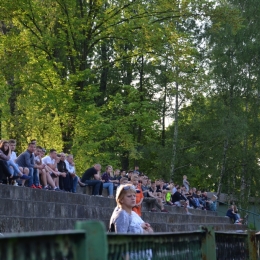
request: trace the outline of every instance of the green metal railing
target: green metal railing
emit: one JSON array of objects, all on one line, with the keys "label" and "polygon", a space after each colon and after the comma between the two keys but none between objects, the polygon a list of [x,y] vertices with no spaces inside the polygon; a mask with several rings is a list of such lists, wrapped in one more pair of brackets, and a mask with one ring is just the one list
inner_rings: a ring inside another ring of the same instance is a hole
[{"label": "green metal railing", "polygon": [[248,259],[253,260],[260,259],[259,253],[260,237],[253,232],[234,233],[216,232],[210,227],[202,229],[198,231],[174,233],[158,233],[142,235],[132,234],[120,234],[106,233],[105,228],[103,223],[95,221],[76,222],[76,230],[43,232],[22,233],[14,234],[7,234],[0,238],[0,260],[122,260],[166,260],[170,259],[179,260],[202,260],[243,260]]}]

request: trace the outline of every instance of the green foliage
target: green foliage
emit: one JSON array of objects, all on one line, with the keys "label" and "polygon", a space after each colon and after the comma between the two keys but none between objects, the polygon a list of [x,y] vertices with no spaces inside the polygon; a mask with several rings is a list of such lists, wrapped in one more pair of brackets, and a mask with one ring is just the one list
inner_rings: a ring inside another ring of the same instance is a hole
[{"label": "green foliage", "polygon": [[[131,169],[136,164],[153,178],[163,177],[168,180],[173,161],[175,173],[174,182],[182,183],[182,175],[187,174],[192,186],[216,191],[221,186],[223,191],[230,193],[237,192],[244,198],[257,193],[259,167],[258,163],[259,153],[258,139],[259,119],[259,29],[258,6],[255,0],[243,1],[175,1],[166,0],[144,1],[103,1],[78,1],[66,0],[62,1],[17,0],[3,2],[0,7],[0,94],[1,138],[17,138],[19,153],[25,148],[27,142],[34,138],[43,146],[49,149],[53,147],[74,154],[79,175],[93,163],[98,162],[104,166],[110,164],[117,168]],[[167,128],[166,120],[170,118],[176,121]],[[173,160],[173,143],[176,150],[176,156]],[[175,125],[179,134],[173,132]]]}]

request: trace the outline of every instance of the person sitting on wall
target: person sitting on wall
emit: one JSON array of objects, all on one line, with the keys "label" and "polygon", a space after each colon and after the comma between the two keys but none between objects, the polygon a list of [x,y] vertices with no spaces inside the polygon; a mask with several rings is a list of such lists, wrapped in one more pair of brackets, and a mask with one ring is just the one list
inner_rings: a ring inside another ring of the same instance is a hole
[{"label": "person sitting on wall", "polygon": [[110,176],[110,180],[114,183],[114,189],[115,191],[120,184],[120,178],[121,180],[120,171],[119,169],[116,169],[114,172],[113,176]]},{"label": "person sitting on wall", "polygon": [[235,205],[231,205],[229,209],[227,211],[226,216],[230,218],[234,223],[235,224],[241,224],[239,220],[239,216],[236,214],[235,209]]},{"label": "person sitting on wall", "polygon": [[114,186],[113,181],[111,181],[111,177],[110,173],[111,174],[113,170],[112,166],[108,165],[107,167],[106,165],[106,172],[103,173],[101,179],[101,180],[103,183],[103,188],[109,189],[108,190],[108,195],[109,193],[108,197],[110,198],[114,198],[113,194]]},{"label": "person sitting on wall", "polygon": [[172,196],[172,201],[175,205],[179,207],[183,206],[187,214],[190,214],[187,207],[189,206],[189,202],[188,201],[181,193],[181,187],[179,186],[178,185],[177,190]]},{"label": "person sitting on wall", "polygon": [[[160,209],[161,209],[161,213],[162,212],[168,213],[168,212],[164,207],[162,200],[162,198],[158,196],[156,185],[156,183],[155,182],[151,182],[151,187],[149,189],[148,193],[148,197],[155,198],[157,203],[158,204]],[[157,211],[154,207],[153,209],[152,207],[151,212],[155,212]]]},{"label": "person sitting on wall", "polygon": [[83,175],[81,179],[81,182],[86,184],[89,186],[93,186],[92,193],[92,195],[97,196],[102,196],[103,187],[103,183],[100,179],[100,177],[99,173],[101,169],[101,165],[99,164],[95,164],[94,166],[86,170]]}]

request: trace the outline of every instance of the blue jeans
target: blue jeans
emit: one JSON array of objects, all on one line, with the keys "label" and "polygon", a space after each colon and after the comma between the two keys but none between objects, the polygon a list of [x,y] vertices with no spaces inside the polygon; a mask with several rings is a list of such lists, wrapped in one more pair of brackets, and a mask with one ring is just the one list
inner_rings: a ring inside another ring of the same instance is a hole
[{"label": "blue jeans", "polygon": [[73,177],[75,178],[71,177],[72,179],[71,191],[72,193],[76,193],[76,189],[78,181],[78,177],[77,176]]},{"label": "blue jeans", "polygon": [[86,180],[85,183],[86,184],[89,186],[93,186],[92,193],[92,195],[102,195],[103,187],[103,182],[98,180]]},{"label": "blue jeans", "polygon": [[113,196],[113,183],[111,182],[106,182],[104,183],[103,184],[103,188],[107,188],[108,190],[109,196]]},{"label": "blue jeans", "polygon": [[28,186],[31,187],[33,183],[34,179],[33,181],[34,168],[28,168],[29,170],[29,174],[27,175],[32,177],[28,180]]},{"label": "blue jeans", "polygon": [[210,210],[212,211],[216,211],[217,209],[217,202],[215,201],[211,203],[210,206]]},{"label": "blue jeans", "polygon": [[39,185],[39,173],[38,169],[34,168],[33,169],[33,184],[37,186]]},{"label": "blue jeans", "polygon": [[[7,162],[8,168],[10,173],[16,176],[20,173],[20,171],[17,164],[15,164],[12,160],[8,160]],[[10,167],[11,166],[13,167]]]}]

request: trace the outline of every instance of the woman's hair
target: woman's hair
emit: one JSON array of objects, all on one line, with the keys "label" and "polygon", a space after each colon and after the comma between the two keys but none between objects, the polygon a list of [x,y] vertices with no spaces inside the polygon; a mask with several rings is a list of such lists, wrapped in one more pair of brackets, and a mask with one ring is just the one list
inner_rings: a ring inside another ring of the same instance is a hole
[{"label": "woman's hair", "polygon": [[124,184],[126,185],[121,185],[117,188],[116,195],[116,201],[118,206],[121,206],[120,200],[128,193],[130,192],[132,193],[136,193],[135,187],[131,184]]},{"label": "woman's hair", "polygon": [[9,146],[8,148],[5,152],[4,147],[5,144],[9,144],[9,142],[5,140],[1,140],[0,147],[0,148],[5,155],[8,155],[9,151]]}]

